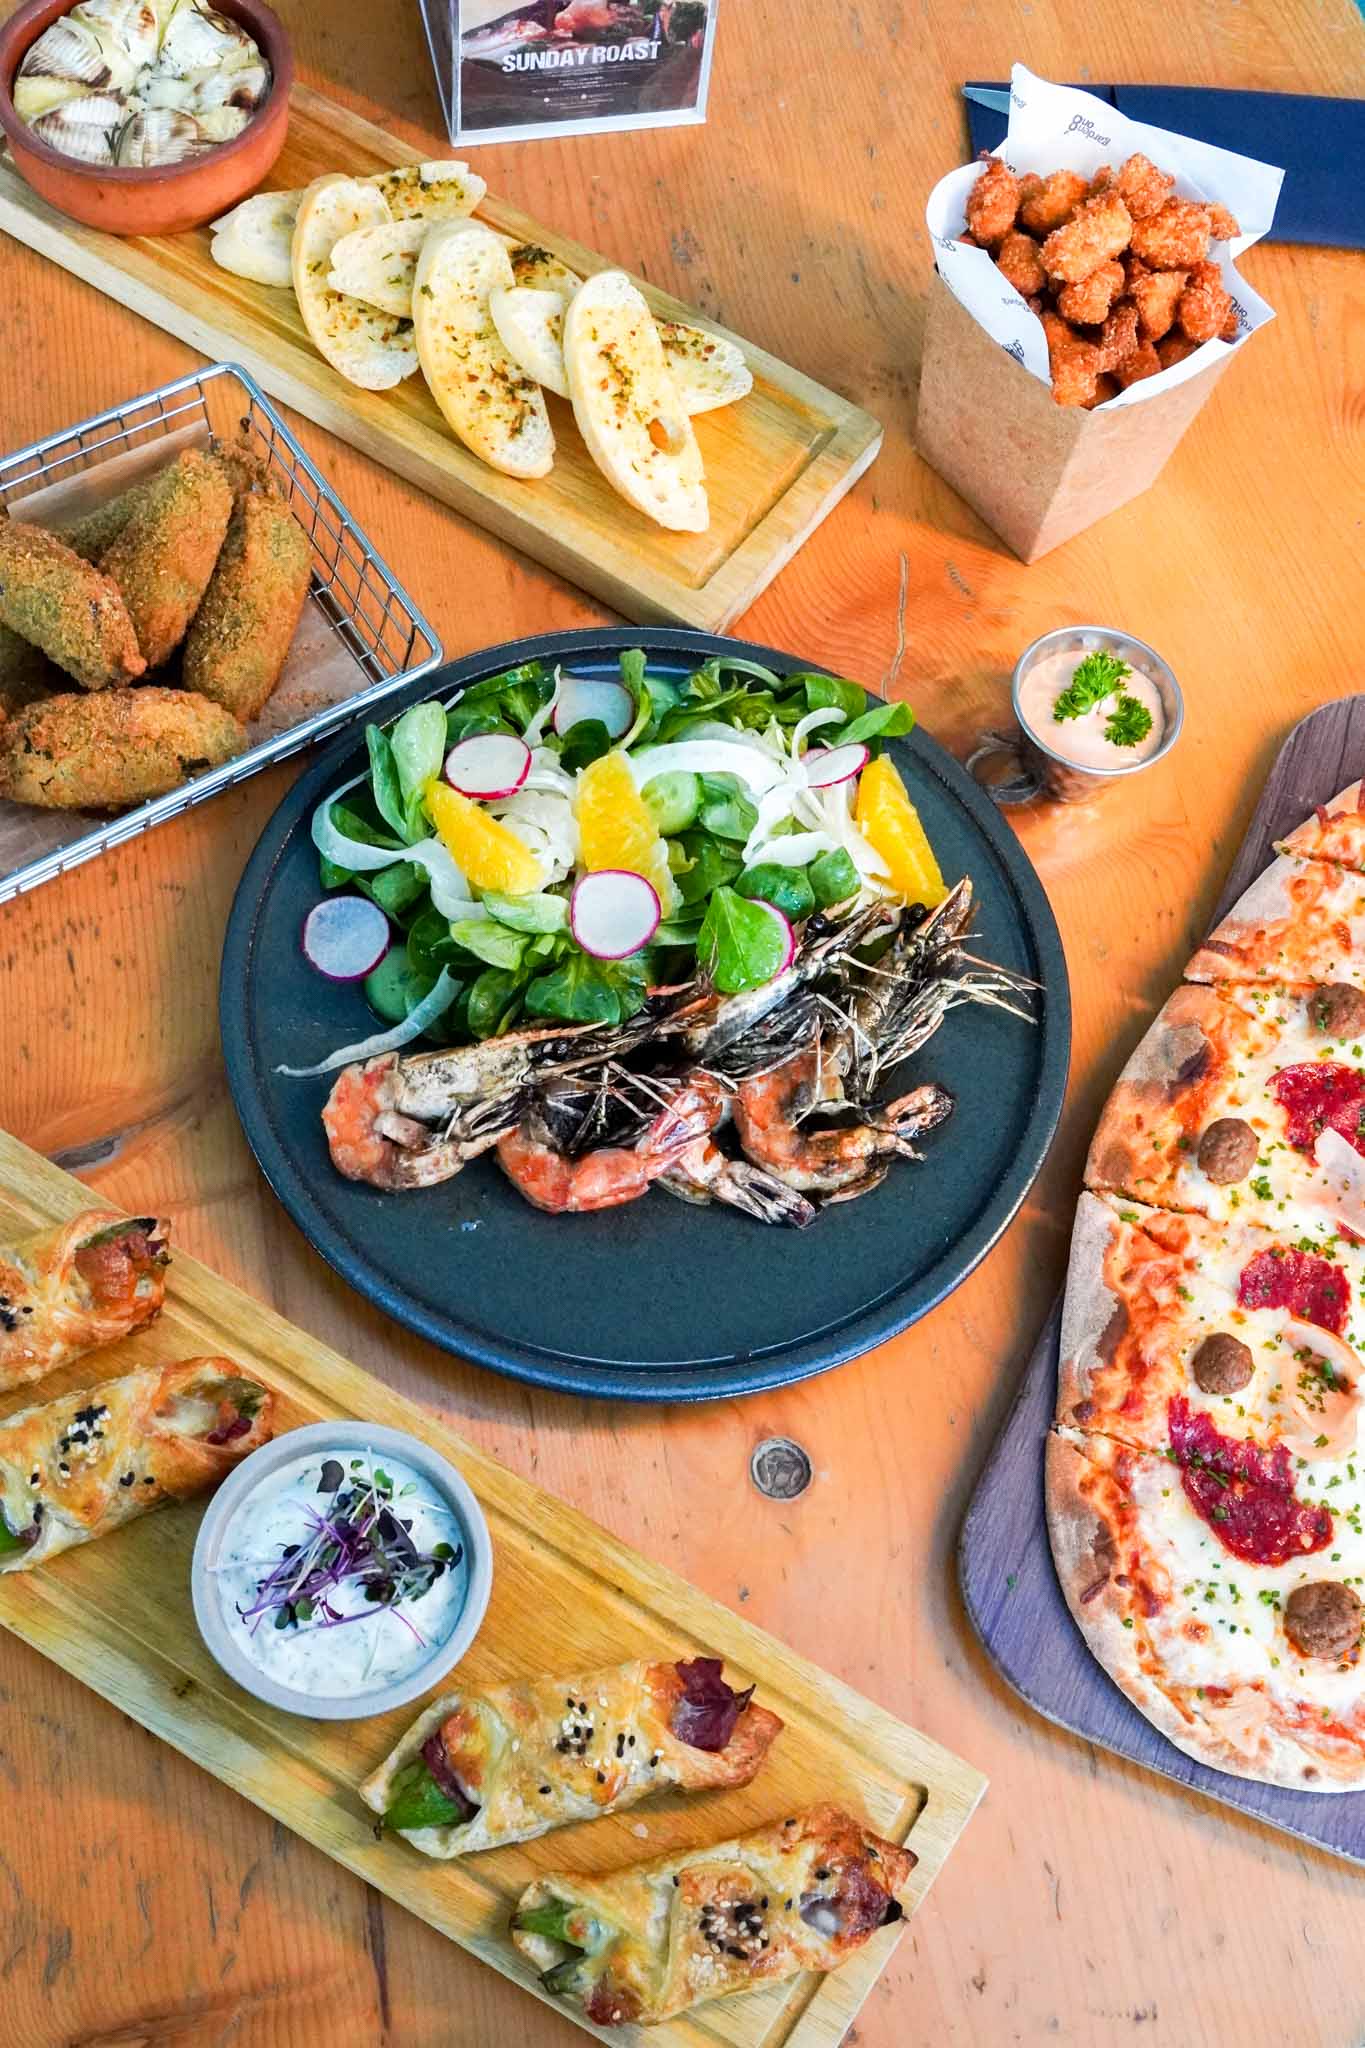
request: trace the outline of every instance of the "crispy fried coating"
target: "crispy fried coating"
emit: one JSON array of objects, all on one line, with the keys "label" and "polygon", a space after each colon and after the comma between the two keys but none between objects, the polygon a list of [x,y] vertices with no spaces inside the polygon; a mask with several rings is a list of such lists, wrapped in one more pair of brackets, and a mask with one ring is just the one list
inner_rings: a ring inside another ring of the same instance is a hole
[{"label": "crispy fried coating", "polygon": [[1138,312],[1131,299],[1124,298],[1112,307],[1103,324],[1098,345],[1102,359],[1103,372],[1114,373],[1127,359],[1138,345]]},{"label": "crispy fried coating", "polygon": [[1059,405],[1087,406],[1093,403],[1098,377],[1103,367],[1100,350],[1096,345],[1073,331],[1067,323],[1053,312],[1044,310],[1040,317],[1047,337],[1054,398]]},{"label": "crispy fried coating", "polygon": [[1162,365],[1152,341],[1142,339],[1122,362],[1118,364],[1114,372],[1120,384],[1125,388],[1159,372]]},{"label": "crispy fried coating", "polygon": [[1020,216],[1022,226],[1035,235],[1046,236],[1067,222],[1087,195],[1088,185],[1085,178],[1071,170],[1059,170],[1038,182],[1021,204]]},{"label": "crispy fried coating", "polygon": [[123,529],[149,488],[151,479],[144,479],[70,523],[58,519],[52,523],[52,530],[74,551],[87,561],[97,563]]},{"label": "crispy fried coating", "polygon": [[1241,233],[1240,225],[1236,217],[1222,203],[1212,202],[1208,207],[1212,240],[1228,240],[1238,237]]},{"label": "crispy fried coating", "polygon": [[1180,334],[1170,333],[1165,336],[1156,344],[1158,357],[1161,368],[1169,368],[1194,353],[1197,345]]},{"label": "crispy fried coating", "polygon": [[1181,199],[1169,199],[1157,212],[1134,223],[1131,238],[1132,252],[1151,268],[1156,270],[1187,269],[1207,256],[1210,233],[1209,209],[1200,203]]},{"label": "crispy fried coating", "polygon": [[85,689],[99,690],[140,676],[145,666],[124,599],[112,580],[53,535],[35,526],[3,519],[0,523],[0,622],[39,649]]},{"label": "crispy fried coating", "polygon": [[1091,179],[1087,187],[1086,197],[1094,197],[1114,186],[1118,176],[1110,165],[1101,165]]},{"label": "crispy fried coating", "polygon": [[1030,236],[1018,230],[1011,230],[1003,239],[995,258],[998,269],[1024,298],[1043,293],[1046,283],[1046,274],[1043,267],[1038,243]]},{"label": "crispy fried coating", "polygon": [[1119,192],[1134,222],[1156,214],[1174,192],[1175,176],[1162,171],[1143,154],[1137,153],[1128,158],[1121,167],[1116,180]]},{"label": "crispy fried coating", "polygon": [[1069,221],[1049,234],[1043,245],[1043,262],[1050,276],[1064,283],[1082,282],[1104,263],[1120,255],[1128,244],[1133,225],[1123,202],[1115,190],[1084,201]]},{"label": "crispy fried coating", "polygon": [[1111,374],[1102,372],[1097,378],[1093,396],[1086,403],[1086,409],[1093,409],[1116,395],[1121,387],[1116,378]]},{"label": "crispy fried coating", "polygon": [[1184,270],[1146,271],[1131,281],[1130,292],[1137,310],[1139,326],[1144,337],[1154,341],[1160,339],[1174,324],[1177,303],[1184,288],[1187,276]]},{"label": "crispy fried coating", "polygon": [[224,538],[233,502],[232,484],[223,463],[193,447],[153,478],[125,525],[102,558],[101,566],[123,593],[147,667],[158,668],[180,644],[208,586]]},{"label": "crispy fried coating", "polygon": [[207,591],[186,639],[181,672],[185,686],[217,702],[245,722],[257,716],[277,684],[308,592],[312,556],[308,538],[274,490],[242,495],[233,511],[225,541]]},{"label": "crispy fried coating", "polygon": [[1241,328],[1240,317],[1235,300],[1229,295],[1228,309],[1219,332],[1219,337],[1227,343],[1237,339]]},{"label": "crispy fried coating", "polygon": [[1057,294],[1056,304],[1058,313],[1070,322],[1084,324],[1098,324],[1105,319],[1114,301],[1124,291],[1125,277],[1122,264],[1114,258],[1101,265],[1081,282],[1064,285]]},{"label": "crispy fried coating", "polygon": [[1019,188],[1017,179],[1001,158],[987,157],[982,170],[967,196],[965,207],[967,228],[980,245],[994,248],[1014,226],[1019,206]]},{"label": "crispy fried coating", "polygon": [[152,686],[134,689],[114,689],[93,695],[62,693],[17,712],[0,730],[0,794],[19,802],[51,809],[121,808],[167,793],[203,769],[222,763],[243,750],[248,738],[239,722],[217,705],[191,693]]},{"label": "crispy fried coating", "polygon": [[1198,345],[1219,335],[1232,308],[1232,299],[1222,282],[1221,271],[1216,263],[1205,261],[1192,266],[1185,289],[1180,294],[1176,311],[1177,322],[1185,337]]}]

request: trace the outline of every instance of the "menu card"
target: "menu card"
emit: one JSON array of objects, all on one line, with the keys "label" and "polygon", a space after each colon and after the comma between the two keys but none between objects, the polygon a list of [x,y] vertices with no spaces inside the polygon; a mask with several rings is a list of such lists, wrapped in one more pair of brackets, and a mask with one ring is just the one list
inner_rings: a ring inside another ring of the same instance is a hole
[{"label": "menu card", "polygon": [[718,0],[522,0],[421,0],[450,138],[465,144],[701,122],[705,117]]}]

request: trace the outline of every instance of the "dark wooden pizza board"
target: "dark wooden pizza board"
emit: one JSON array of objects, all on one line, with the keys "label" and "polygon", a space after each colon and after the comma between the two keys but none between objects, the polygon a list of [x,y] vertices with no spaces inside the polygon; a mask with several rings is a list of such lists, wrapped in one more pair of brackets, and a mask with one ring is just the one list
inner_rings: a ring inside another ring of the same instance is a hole
[{"label": "dark wooden pizza board", "polygon": [[[990,1658],[1010,1685],[1039,1713],[1072,1733],[1325,1850],[1365,1866],[1365,1793],[1323,1795],[1258,1784],[1203,1766],[1181,1753],[1140,1714],[1094,1659],[1070,1615],[1054,1570],[1043,1506],[1043,1448],[1054,1413],[1061,1307],[1057,1302],[1026,1366],[1014,1405],[981,1473],[964,1523],[959,1544],[959,1577],[967,1612]],[[1274,855],[1274,845],[1317,806],[1365,773],[1365,694],[1324,705],[1293,728],[1276,761],[1217,906],[1215,925]]]}]

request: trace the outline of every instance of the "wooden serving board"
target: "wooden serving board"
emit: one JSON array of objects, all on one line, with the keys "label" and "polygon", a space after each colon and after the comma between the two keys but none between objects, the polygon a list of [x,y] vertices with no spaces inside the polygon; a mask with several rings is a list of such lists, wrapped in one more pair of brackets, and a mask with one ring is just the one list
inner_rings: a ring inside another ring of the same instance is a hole
[{"label": "wooden serving board", "polygon": [[[979,1480],[964,1523],[959,1546],[959,1575],[966,1608],[983,1645],[1004,1677],[1037,1711],[1063,1727],[1189,1788],[1356,1863],[1365,1865],[1365,1793],[1324,1795],[1261,1784],[1201,1765],[1176,1748],[1137,1710],[1092,1656],[1066,1605],[1053,1565],[1044,1510],[1044,1446],[1055,1412],[1061,1313],[1058,1301],[1025,1368],[1016,1400]],[[1294,727],[1280,752],[1217,905],[1210,931],[1274,855],[1274,842],[1365,772],[1365,696],[1357,695],[1322,706]]]},{"label": "wooden serving board", "polygon": [[[617,609],[633,623],[675,621],[719,632],[751,604],[876,456],[883,436],[880,424],[853,404],[637,278],[655,313],[709,328],[740,344],[755,378],[754,390],[744,401],[697,419],[712,515],[709,530],[700,536],[666,533],[617,497],[588,456],[567,404],[548,394],[558,449],[554,468],[545,479],[518,482],[487,467],[452,437],[419,372],[391,393],[362,392],[331,369],[309,341],[292,292],[242,280],[213,264],[207,228],[164,238],[120,239],[83,226],[52,209],[27,186],[7,156],[0,164],[0,228],[213,358],[241,362],[273,396]],[[328,171],[360,174],[420,160],[422,153],[309,89],[294,88],[286,148],[267,181],[268,189],[293,189]],[[477,216],[502,231],[549,249],[580,275],[629,264],[631,250],[598,255],[488,194]]]},{"label": "wooden serving board", "polygon": [[[785,1720],[785,1732],[753,1786],[689,1799],[676,1795],[466,1862],[434,1863],[394,1838],[379,1839],[355,1789],[420,1708],[355,1723],[316,1723],[272,1711],[238,1689],[217,1667],[197,1635],[188,1576],[201,1507],[179,1503],[28,1573],[0,1577],[0,1623],[280,1821],[540,1998],[545,1994],[504,1933],[510,1908],[528,1881],[553,1867],[593,1872],[720,1840],[825,1798],[846,1804],[891,1840],[909,1841],[917,1856],[908,1911],[919,1906],[986,1786],[969,1765],[473,1448],[432,1417],[189,1258],[175,1255],[166,1311],[152,1328],[43,1382],[41,1397],[100,1382],[135,1363],[230,1354],[278,1391],[280,1430],[330,1418],[360,1419],[416,1432],[457,1463],[485,1509],[495,1547],[492,1601],[480,1636],[447,1685],[486,1683],[535,1672],[576,1672],[638,1656],[718,1654]],[[841,2039],[900,1936],[901,1927],[880,1931],[843,1969],[712,2004],[652,2030],[595,2028],[559,2001],[547,2000],[605,2042],[651,2041],[658,2048],[830,2048]],[[76,1180],[0,1132],[0,1236],[7,1240],[91,1206],[91,1195]],[[3,1414],[39,1399],[31,1387],[0,1400]]]}]

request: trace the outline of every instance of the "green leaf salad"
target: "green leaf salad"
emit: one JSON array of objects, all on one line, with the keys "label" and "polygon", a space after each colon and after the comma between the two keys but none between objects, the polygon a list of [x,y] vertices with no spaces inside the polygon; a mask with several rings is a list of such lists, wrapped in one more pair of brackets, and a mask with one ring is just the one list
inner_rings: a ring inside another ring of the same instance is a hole
[{"label": "green leaf salad", "polygon": [[[649,988],[706,974],[725,994],[760,986],[785,967],[792,925],[813,913],[894,894],[887,865],[855,822],[860,767],[915,721],[903,703],[871,703],[857,684],[806,671],[784,676],[738,656],[708,660],[686,677],[653,672],[639,649],[621,655],[619,684],[579,678],[534,661],[473,685],[450,703],[418,703],[387,728],[367,727],[368,769],[326,797],[311,821],[323,891],[350,891],[373,900],[389,920],[392,943],[361,984],[380,1029],[308,1071],[317,1072],[420,1038],[440,1046],[543,1024],[624,1023],[641,1009]],[[624,755],[652,840],[658,913],[647,941],[624,957],[602,957],[575,937],[574,890],[586,871],[578,825],[584,778],[613,751]],[[516,854],[514,883],[480,888],[469,877],[481,830]],[[456,781],[455,761],[515,762],[516,783],[485,791]],[[495,735],[504,746],[460,747]]]}]

